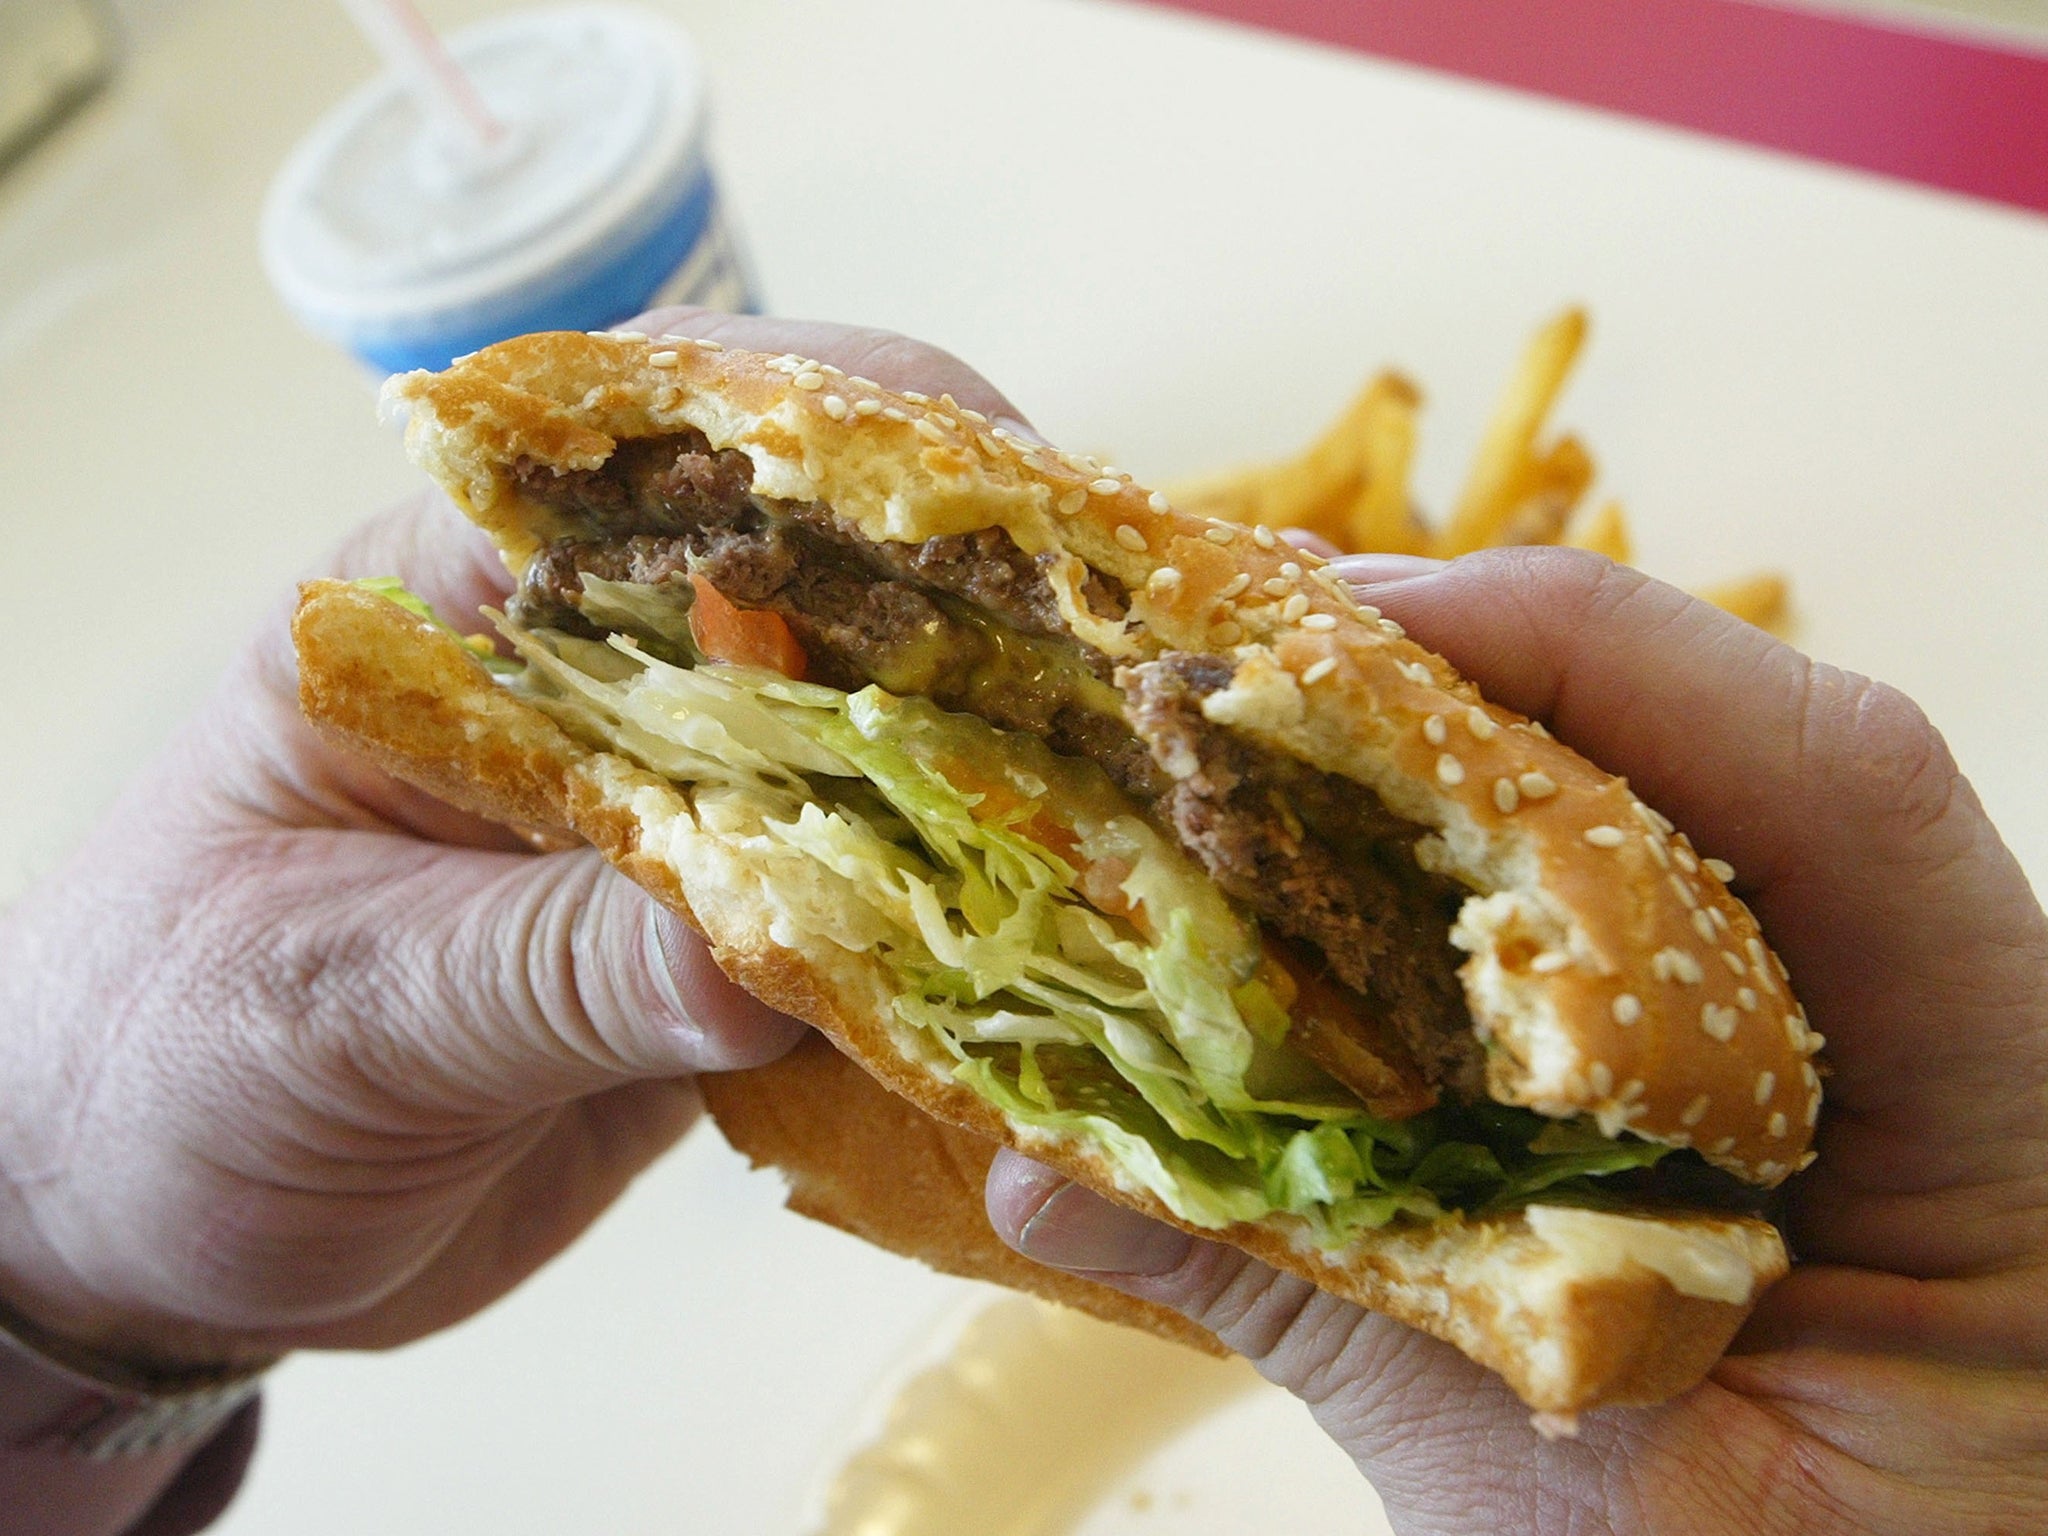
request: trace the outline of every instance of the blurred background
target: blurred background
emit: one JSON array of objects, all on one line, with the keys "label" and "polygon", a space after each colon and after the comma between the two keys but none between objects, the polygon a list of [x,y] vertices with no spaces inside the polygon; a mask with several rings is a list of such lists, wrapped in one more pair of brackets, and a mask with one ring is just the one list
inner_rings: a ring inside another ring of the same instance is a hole
[{"label": "blurred background", "polygon": [[[1797,124],[1757,122],[1762,146],[1621,112],[1601,92],[1599,27],[1501,43],[1516,90],[1447,70],[1427,37],[1295,36],[1177,7],[1092,0],[654,0],[695,39],[710,92],[710,149],[729,220],[770,310],[891,327],[949,347],[998,382],[1049,437],[1160,483],[1299,450],[1380,365],[1401,366],[1427,390],[1416,489],[1444,509],[1527,333],[1571,302],[1589,306],[1593,339],[1555,419],[1585,439],[1634,526],[1639,565],[1691,586],[1761,567],[1791,576],[1799,643],[1825,659],[1896,682],[1928,707],[2038,886],[2048,874],[2048,723],[2048,202],[2029,202],[2048,150],[2048,0],[1872,0],[1770,12],[1730,0],[1660,0],[1659,6],[1826,20],[1860,43],[1801,62],[1824,124],[1860,123],[1849,167],[1798,154]],[[266,189],[297,142],[380,62],[340,6],[320,0],[0,0],[0,415],[0,515],[14,655],[0,678],[0,899],[15,899],[59,860],[343,529],[417,485],[394,431],[377,421],[372,370],[296,325],[264,276],[256,234]],[[983,1295],[800,1221],[708,1131],[663,1163],[566,1259],[474,1323],[390,1358],[301,1357],[278,1372],[256,1471],[223,1531],[795,1531],[904,1371],[930,1357]],[[1377,1530],[1369,1498],[1292,1402],[1249,1392],[1117,1485],[1086,1530]],[[1958,108],[1953,83],[1985,80],[2042,112],[2004,124]],[[506,9],[474,0],[421,0],[444,33]],[[1342,8],[1218,3],[1193,9],[1288,16]]]}]

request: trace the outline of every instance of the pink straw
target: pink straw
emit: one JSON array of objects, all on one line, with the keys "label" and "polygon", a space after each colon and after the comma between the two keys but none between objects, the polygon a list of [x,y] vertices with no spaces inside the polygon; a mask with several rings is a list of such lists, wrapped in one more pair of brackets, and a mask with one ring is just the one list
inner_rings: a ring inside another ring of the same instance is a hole
[{"label": "pink straw", "polygon": [[344,7],[367,40],[405,82],[425,113],[460,125],[478,147],[493,146],[505,136],[506,127],[493,115],[472,81],[410,0],[341,0]]}]

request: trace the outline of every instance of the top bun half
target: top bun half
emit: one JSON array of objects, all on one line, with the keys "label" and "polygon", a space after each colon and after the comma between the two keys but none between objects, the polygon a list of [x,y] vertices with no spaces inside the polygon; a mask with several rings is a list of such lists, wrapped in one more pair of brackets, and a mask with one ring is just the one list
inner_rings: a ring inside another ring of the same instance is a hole
[{"label": "top bun half", "polygon": [[[1814,1035],[1749,910],[1726,889],[1727,868],[1701,857],[1664,816],[1528,719],[1489,703],[1448,664],[1354,596],[1333,570],[1270,532],[1186,515],[1119,472],[1008,433],[950,399],[894,392],[811,359],[740,352],[685,338],[552,332],[499,343],[438,374],[406,374],[387,384],[386,400],[408,411],[409,449],[496,543],[513,572],[571,528],[516,488],[515,464],[596,470],[623,440],[694,430],[751,460],[756,497],[825,505],[869,541],[906,543],[999,527],[1040,563],[1073,638],[1124,664],[1187,651],[1229,660],[1232,680],[1201,703],[1206,718],[1268,749],[1365,786],[1399,817],[1427,829],[1417,860],[1471,890],[1452,932],[1492,1097],[1552,1116],[1593,1115],[1604,1130],[1697,1149],[1708,1161],[1755,1184],[1773,1185],[1804,1165],[1820,1102]],[[1086,598],[1091,571],[1115,578],[1129,598],[1121,618],[1099,614]]]}]

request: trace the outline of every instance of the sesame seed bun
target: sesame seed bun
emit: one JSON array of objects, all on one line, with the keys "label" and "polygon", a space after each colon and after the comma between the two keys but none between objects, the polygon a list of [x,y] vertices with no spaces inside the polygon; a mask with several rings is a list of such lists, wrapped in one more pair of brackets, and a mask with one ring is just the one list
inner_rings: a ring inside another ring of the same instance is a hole
[{"label": "sesame seed bun", "polygon": [[[1349,592],[1318,560],[1271,535],[1183,515],[1120,473],[1001,432],[949,400],[893,393],[810,360],[733,352],[679,338],[550,333],[490,347],[441,374],[394,379],[387,398],[408,411],[411,452],[496,540],[512,571],[570,528],[517,489],[514,462],[596,470],[620,441],[694,429],[753,462],[755,496],[825,504],[869,540],[904,542],[998,527],[1041,565],[1074,638],[1129,666],[1189,650],[1230,660],[1233,676],[1201,705],[1206,718],[1268,749],[1364,785],[1397,815],[1426,829],[1417,861],[1471,890],[1451,934],[1493,1097],[1555,1116],[1594,1115],[1605,1130],[1696,1148],[1717,1167],[1767,1186],[1801,1165],[1819,1103],[1811,1034],[1750,914],[1669,822],[1530,721],[1485,702],[1471,685]],[[330,583],[310,586],[298,620],[305,708],[318,725],[445,797],[513,822],[574,830],[707,934],[727,971],[772,1004],[815,1023],[883,1086],[989,1145],[1005,1141],[1162,1220],[1173,1215],[1093,1148],[1010,1121],[953,1079],[934,1046],[896,1020],[881,960],[791,938],[773,885],[738,837],[697,824],[687,794],[613,754],[589,749],[497,686],[458,643],[371,594]],[[1329,1289],[1451,1339],[1545,1412],[1661,1399],[1699,1379],[1786,1259],[1775,1231],[1745,1217],[1534,1212],[1368,1231],[1336,1253],[1316,1249],[1303,1222],[1282,1215],[1214,1234]],[[883,1231],[891,1196],[783,1134],[762,1155],[837,1193],[810,1203],[853,1230]],[[968,1251],[995,1247],[976,1206],[891,1243],[972,1273]],[[764,1119],[745,1084],[774,1092],[782,1065],[713,1088],[713,1103],[743,1144]],[[1113,577],[1130,596],[1120,619],[1096,613],[1084,596],[1091,572]]]}]

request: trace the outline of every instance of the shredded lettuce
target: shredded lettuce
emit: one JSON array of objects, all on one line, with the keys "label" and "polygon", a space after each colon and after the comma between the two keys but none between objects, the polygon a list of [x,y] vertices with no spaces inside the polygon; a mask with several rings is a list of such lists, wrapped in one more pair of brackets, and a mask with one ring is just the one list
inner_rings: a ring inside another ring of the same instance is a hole
[{"label": "shredded lettuce", "polygon": [[756,819],[751,835],[835,882],[843,911],[809,931],[876,952],[898,982],[897,1018],[953,1063],[954,1076],[1022,1127],[1086,1141],[1183,1219],[1206,1228],[1292,1212],[1327,1246],[1396,1219],[1511,1207],[1531,1198],[1598,1202],[1597,1177],[1654,1163],[1667,1148],[1495,1105],[1441,1107],[1405,1121],[1382,1121],[1285,1044],[1287,1013],[1260,979],[1261,938],[1180,848],[1148,824],[1095,764],[1057,756],[1036,739],[872,687],[851,694],[757,669],[705,663],[689,638],[686,590],[584,578],[585,614],[616,630],[607,643],[499,623],[526,668],[511,684],[574,731],[694,790],[701,808],[743,801]]}]

